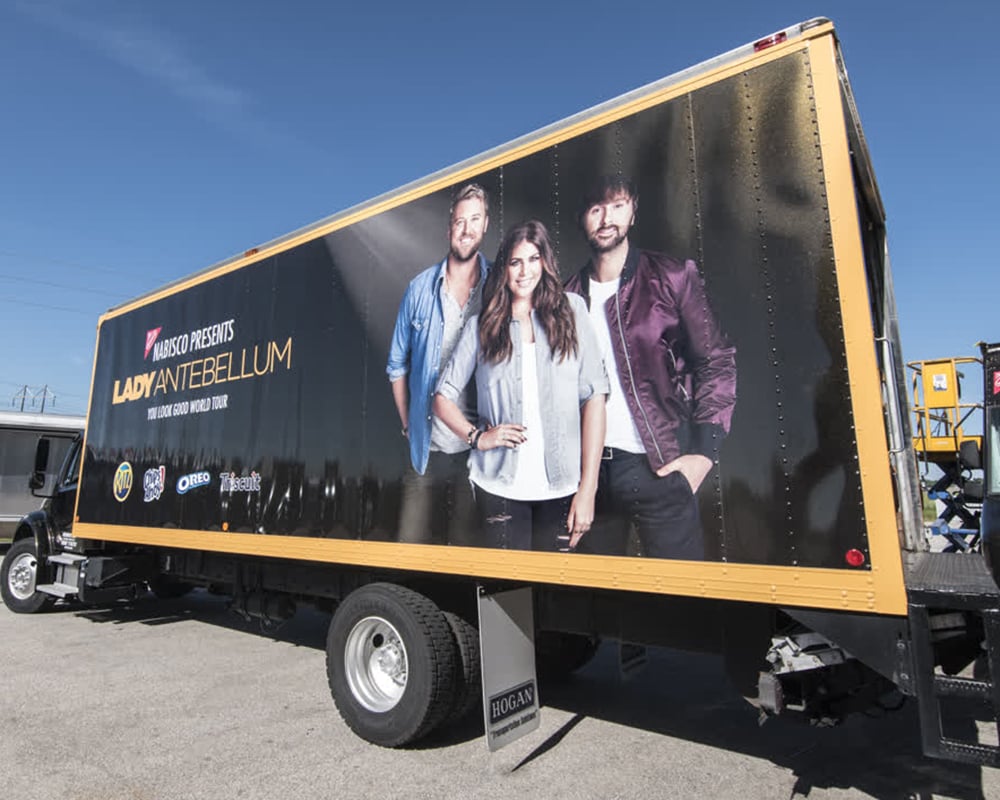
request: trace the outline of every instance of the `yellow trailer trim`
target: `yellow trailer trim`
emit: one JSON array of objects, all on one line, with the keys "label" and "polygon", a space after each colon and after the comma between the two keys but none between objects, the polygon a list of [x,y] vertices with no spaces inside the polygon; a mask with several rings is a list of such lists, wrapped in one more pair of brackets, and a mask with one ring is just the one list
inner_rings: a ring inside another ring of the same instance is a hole
[{"label": "yellow trailer trim", "polygon": [[810,41],[809,47],[835,262],[846,353],[860,477],[871,560],[876,592],[891,606],[903,609],[906,601],[899,533],[896,517],[883,410],[881,405],[882,389],[875,356],[876,346],[872,332],[871,304],[867,284],[848,140],[840,90],[834,37],[827,36]]},{"label": "yellow trailer trim", "polygon": [[617,590],[625,590],[716,599],[733,599],[770,604],[904,615],[907,609],[893,595],[881,593],[879,570],[850,572],[824,569],[582,555],[368,541],[101,525],[78,523],[74,526],[78,537],[164,547],[399,570]]}]

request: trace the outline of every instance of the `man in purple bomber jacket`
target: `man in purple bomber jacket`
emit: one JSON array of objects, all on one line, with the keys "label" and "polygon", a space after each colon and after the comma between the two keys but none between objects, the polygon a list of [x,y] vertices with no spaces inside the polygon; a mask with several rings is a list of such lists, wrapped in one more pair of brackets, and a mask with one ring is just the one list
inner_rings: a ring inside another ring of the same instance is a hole
[{"label": "man in purple bomber jacket", "polygon": [[631,525],[635,526],[644,556],[695,561],[705,557],[696,493],[717,460],[721,442],[729,430],[736,397],[735,349],[728,343],[710,307],[696,263],[633,247],[628,237],[639,204],[633,183],[617,175],[599,179],[582,202],[579,223],[593,252],[590,262],[566,283],[566,289],[584,296],[602,348],[612,389],[607,404],[607,429],[597,497],[597,518],[590,532],[579,542],[579,552],[626,555]]}]

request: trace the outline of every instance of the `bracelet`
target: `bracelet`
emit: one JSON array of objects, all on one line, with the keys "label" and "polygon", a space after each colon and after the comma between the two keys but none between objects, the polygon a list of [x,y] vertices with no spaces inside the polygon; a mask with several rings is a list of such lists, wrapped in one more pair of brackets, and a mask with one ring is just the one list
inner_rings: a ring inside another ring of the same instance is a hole
[{"label": "bracelet", "polygon": [[473,426],[468,432],[466,438],[466,443],[473,447],[473,439],[475,435],[479,431],[478,427]]},{"label": "bracelet", "polygon": [[474,434],[471,439],[470,445],[472,450],[478,450],[478,444],[481,437],[485,431],[477,428]]}]

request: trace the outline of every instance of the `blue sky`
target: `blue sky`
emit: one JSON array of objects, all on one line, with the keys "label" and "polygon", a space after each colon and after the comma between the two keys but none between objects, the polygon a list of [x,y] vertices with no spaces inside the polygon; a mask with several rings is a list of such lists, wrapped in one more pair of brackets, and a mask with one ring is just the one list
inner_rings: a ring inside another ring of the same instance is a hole
[{"label": "blue sky", "polygon": [[0,403],[5,409],[21,387],[51,387],[58,412],[84,413],[98,316],[102,310],[141,293],[707,58],[809,17],[829,16],[837,26],[888,215],[890,249],[906,359],[975,354],[978,339],[1000,339],[995,321],[997,212],[1000,51],[994,38],[1000,19],[997,3],[770,2],[651,3],[622,0],[614,4],[512,0],[504,3],[362,3],[175,0],[166,4],[128,0],[5,0],[0,6]]}]

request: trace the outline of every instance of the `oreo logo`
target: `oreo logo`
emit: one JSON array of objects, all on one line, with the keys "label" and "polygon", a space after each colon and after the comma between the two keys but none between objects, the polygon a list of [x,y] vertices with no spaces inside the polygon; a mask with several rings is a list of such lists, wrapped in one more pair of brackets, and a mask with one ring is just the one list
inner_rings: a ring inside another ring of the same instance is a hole
[{"label": "oreo logo", "polygon": [[176,490],[178,494],[182,495],[191,490],[207,485],[211,482],[211,476],[206,470],[181,476],[176,483]]}]

